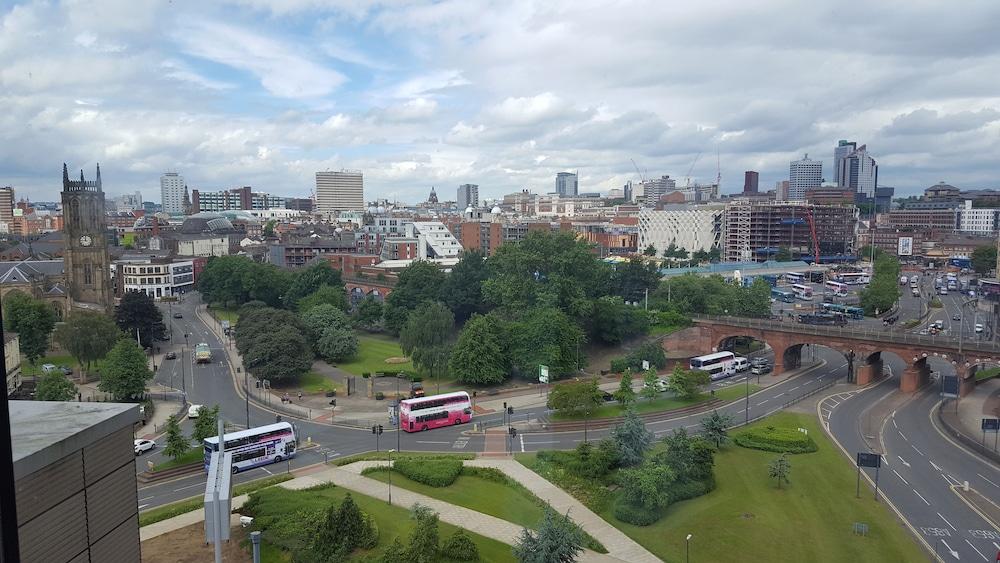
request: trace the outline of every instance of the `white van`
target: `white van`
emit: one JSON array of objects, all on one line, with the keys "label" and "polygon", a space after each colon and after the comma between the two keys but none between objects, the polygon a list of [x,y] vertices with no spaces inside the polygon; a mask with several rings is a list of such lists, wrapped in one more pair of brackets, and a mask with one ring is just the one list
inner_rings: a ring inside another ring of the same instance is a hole
[{"label": "white van", "polygon": [[736,357],[733,361],[732,366],[735,372],[741,372],[746,371],[750,367],[748,359],[744,357]]}]

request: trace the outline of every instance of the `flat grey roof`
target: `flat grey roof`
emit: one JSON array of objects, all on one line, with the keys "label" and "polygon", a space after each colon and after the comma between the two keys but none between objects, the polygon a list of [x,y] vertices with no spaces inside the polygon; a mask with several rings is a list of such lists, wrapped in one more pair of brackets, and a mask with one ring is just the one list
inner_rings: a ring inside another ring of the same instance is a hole
[{"label": "flat grey roof", "polygon": [[139,420],[138,404],[77,402],[31,401],[9,401],[15,479],[20,479],[123,428],[129,427]]}]

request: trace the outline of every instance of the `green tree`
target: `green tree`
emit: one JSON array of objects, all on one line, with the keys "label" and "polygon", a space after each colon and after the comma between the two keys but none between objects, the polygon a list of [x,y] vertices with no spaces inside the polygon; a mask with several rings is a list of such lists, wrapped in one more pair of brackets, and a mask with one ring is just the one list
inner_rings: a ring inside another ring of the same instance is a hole
[{"label": "green tree", "polygon": [[300,317],[290,311],[277,309],[265,306],[252,306],[248,305],[240,308],[240,316],[235,341],[237,347],[242,354],[246,355],[255,342],[260,339],[268,339],[275,333],[281,331],[291,331],[302,335],[306,334],[306,328]]},{"label": "green tree", "polygon": [[769,465],[769,477],[776,478],[778,485],[778,489],[782,488],[782,483],[790,483],[789,477],[790,473],[791,465],[784,452],[779,457],[773,460]]},{"label": "green tree", "polygon": [[539,308],[523,314],[520,320],[511,323],[511,353],[513,364],[521,374],[536,374],[539,365],[549,365],[551,375],[557,378],[577,372],[584,365],[586,358],[582,352],[585,341],[585,335],[578,325],[567,315],[557,308]]},{"label": "green tree", "polygon": [[445,275],[436,265],[426,261],[415,261],[399,274],[399,279],[391,294],[387,297],[384,313],[384,321],[387,330],[393,334],[398,334],[405,324],[410,312],[423,303],[438,300],[445,280]]},{"label": "green tree", "polygon": [[591,324],[591,334],[595,339],[608,344],[619,344],[624,340],[636,335],[645,333],[649,328],[648,316],[644,310],[624,303],[618,296],[607,296],[597,299],[594,303]]},{"label": "green tree", "polygon": [[245,256],[223,256],[210,258],[199,277],[197,286],[204,301],[228,307],[236,307],[249,301],[260,300],[273,307],[282,306],[282,298],[288,289],[291,275],[272,264],[260,264]]},{"label": "green tree", "polygon": [[546,506],[542,520],[537,528],[537,532],[524,528],[516,540],[513,549],[513,555],[519,563],[576,563],[578,555],[583,551],[583,537],[582,532],[578,526],[570,520],[569,516],[556,513],[550,506]]},{"label": "green tree", "polygon": [[57,325],[52,338],[64,349],[68,351],[86,371],[90,371],[91,363],[104,357],[108,354],[122,334],[112,319],[103,313],[83,310],[72,310],[63,323]]},{"label": "green tree", "polygon": [[643,255],[651,257],[656,256],[656,252],[657,252],[655,247],[653,244],[649,244],[643,251]]},{"label": "green tree", "polygon": [[56,315],[52,307],[41,300],[35,299],[22,292],[16,290],[8,293],[3,297],[4,313],[4,319],[7,330],[18,334],[20,350],[30,363],[34,363],[48,351],[49,337],[53,330],[56,320]]},{"label": "green tree", "polygon": [[710,380],[709,373],[701,370],[684,370],[678,365],[673,371],[668,379],[668,389],[684,399],[690,399],[695,397],[700,393],[703,386],[708,384]]},{"label": "green tree", "polygon": [[144,347],[152,347],[156,339],[161,339],[165,337],[166,331],[161,312],[156,306],[152,297],[142,291],[128,291],[123,295],[115,312],[115,321],[118,327],[130,337],[134,337],[138,332],[140,344]]},{"label": "green tree", "polygon": [[359,541],[368,534],[367,525],[363,514],[354,501],[352,495],[348,492],[339,505],[332,504],[328,507],[325,520],[314,543],[314,551],[325,561],[344,561],[359,545]]},{"label": "green tree", "polygon": [[344,328],[334,327],[330,327],[325,330],[322,335],[316,343],[316,348],[319,355],[330,362],[343,362],[357,355],[359,345],[358,339],[353,330]]},{"label": "green tree", "polygon": [[612,275],[612,283],[615,293],[627,301],[640,302],[644,300],[647,292],[652,293],[660,282],[661,276],[658,266],[652,261],[645,261],[638,257],[632,257],[626,262],[617,264]]},{"label": "green tree", "polygon": [[650,463],[640,467],[621,469],[616,478],[621,487],[623,500],[630,505],[654,512],[664,507],[669,503],[670,497],[668,488],[675,478],[674,472],[667,466]]},{"label": "green tree", "polygon": [[440,379],[448,377],[450,373],[450,360],[454,346],[450,341],[433,347],[416,349],[412,357],[415,366],[417,366],[423,376],[432,379],[440,386]]},{"label": "green tree", "polygon": [[603,399],[596,378],[575,381],[570,381],[553,386],[549,394],[547,403],[548,407],[570,415],[580,415],[586,418],[602,403]]},{"label": "green tree", "polygon": [[458,528],[441,546],[441,555],[456,561],[479,561],[480,557],[477,546],[465,530]]},{"label": "green tree", "polygon": [[774,257],[775,261],[783,262],[790,261],[793,259],[790,249],[787,247],[779,247]]},{"label": "green tree", "polygon": [[483,314],[489,310],[482,296],[482,283],[488,276],[488,271],[485,254],[478,250],[467,250],[445,279],[440,294],[441,298],[454,314],[455,319],[460,322],[464,321],[476,313]]},{"label": "green tree", "polygon": [[77,387],[59,370],[52,370],[39,376],[37,380],[35,394],[35,399],[42,401],[69,401],[77,398]]},{"label": "green tree", "polygon": [[411,311],[400,331],[399,336],[400,347],[407,356],[414,356],[418,350],[432,348],[443,345],[452,339],[454,330],[455,319],[451,310],[441,302],[429,301],[420,304]]},{"label": "green tree", "polygon": [[416,504],[411,508],[411,516],[417,522],[410,534],[407,549],[407,561],[415,563],[434,563],[438,561],[439,543],[439,528],[438,515],[427,507]]},{"label": "green tree", "polygon": [[720,448],[723,444],[729,440],[727,429],[733,425],[734,421],[732,416],[726,413],[721,414],[714,409],[711,415],[702,419],[701,423],[703,430],[704,437],[715,444],[716,448]]},{"label": "green tree", "polygon": [[652,432],[648,431],[642,419],[637,415],[633,409],[629,409],[626,413],[624,420],[613,428],[611,436],[617,447],[619,454],[619,463],[623,466],[629,467],[639,465],[643,460],[646,452],[652,443],[654,438]]},{"label": "green tree", "polygon": [[167,422],[166,431],[166,441],[164,450],[164,454],[173,459],[176,460],[187,452],[190,448],[190,442],[183,434],[177,419],[175,415],[170,415]]},{"label": "green tree", "polygon": [[297,310],[301,312],[307,312],[313,308],[320,305],[330,305],[342,310],[348,310],[346,291],[343,286],[337,287],[324,284],[308,295],[300,299],[297,304]]},{"label": "green tree", "polygon": [[277,222],[277,221],[272,219],[267,221],[264,226],[262,230],[262,236],[266,238],[275,238],[275,232],[274,228]]},{"label": "green tree", "polygon": [[461,382],[480,385],[496,385],[505,381],[510,372],[509,341],[505,324],[499,317],[491,313],[485,316],[473,315],[465,326],[452,350],[449,362],[449,369]]},{"label": "green tree", "polygon": [[369,295],[359,302],[356,309],[355,316],[357,322],[359,326],[372,330],[380,327],[383,319],[383,304],[379,301]]},{"label": "green tree", "polygon": [[631,369],[626,369],[621,378],[619,387],[613,394],[616,401],[618,401],[623,407],[627,407],[636,401],[636,394],[633,388],[632,389],[633,379]]},{"label": "green tree", "polygon": [[645,371],[643,374],[643,379],[644,385],[640,392],[640,396],[649,400],[652,400],[656,398],[659,392],[658,387],[658,377],[655,370],[650,369]]},{"label": "green tree", "polygon": [[291,308],[298,308],[299,300],[315,292],[325,285],[344,292],[344,285],[339,271],[332,268],[329,262],[325,260],[319,260],[306,267],[294,273],[283,300],[286,307]]},{"label": "green tree", "polygon": [[272,328],[273,333],[256,338],[243,355],[244,367],[259,379],[267,379],[273,382],[295,382],[311,368],[314,352],[303,333],[287,325]]},{"label": "green tree", "polygon": [[218,421],[220,410],[219,404],[211,407],[203,406],[199,411],[192,430],[191,440],[197,443],[202,443],[204,439],[218,435]]},{"label": "green tree", "polygon": [[981,275],[987,275],[989,271],[995,269],[997,265],[997,249],[995,245],[990,244],[976,247],[971,256],[971,264],[974,271]]},{"label": "green tree", "polygon": [[139,399],[145,394],[146,382],[154,376],[148,365],[148,361],[145,353],[133,340],[125,338],[118,341],[107,355],[105,364],[98,387],[101,391],[111,393],[116,400],[121,401]]},{"label": "green tree", "polygon": [[389,546],[385,549],[379,563],[399,563],[407,560],[408,554],[406,548],[397,535]]},{"label": "green tree", "polygon": [[351,320],[343,310],[334,305],[328,303],[324,303],[305,310],[301,315],[301,321],[305,328],[305,334],[311,341],[316,342],[323,336],[326,331],[332,329],[349,331],[351,327]]},{"label": "green tree", "polygon": [[875,315],[890,310],[900,298],[901,294],[898,284],[901,270],[898,260],[890,256],[886,255],[876,259],[873,269],[872,279],[868,287],[860,291],[860,303],[867,315]]}]

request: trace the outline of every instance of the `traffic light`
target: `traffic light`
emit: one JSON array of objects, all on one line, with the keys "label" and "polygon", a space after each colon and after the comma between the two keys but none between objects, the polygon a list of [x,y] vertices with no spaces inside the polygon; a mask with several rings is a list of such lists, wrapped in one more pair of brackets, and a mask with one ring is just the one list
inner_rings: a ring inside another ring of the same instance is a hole
[{"label": "traffic light", "polygon": [[512,415],[513,413],[513,407],[511,406],[506,408],[506,411],[508,415]]},{"label": "traffic light", "polygon": [[381,425],[373,425],[372,428],[372,433],[375,435],[381,435],[383,432],[383,426]]},{"label": "traffic light", "polygon": [[516,428],[513,427],[509,427],[509,433],[511,437],[515,437],[517,436],[517,432]]}]

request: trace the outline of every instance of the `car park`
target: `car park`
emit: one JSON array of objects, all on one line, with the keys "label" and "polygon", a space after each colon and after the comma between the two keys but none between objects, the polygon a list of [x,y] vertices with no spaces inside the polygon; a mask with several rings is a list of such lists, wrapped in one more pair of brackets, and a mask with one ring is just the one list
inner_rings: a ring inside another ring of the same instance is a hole
[{"label": "car park", "polygon": [[138,439],[134,441],[134,445],[135,455],[139,455],[145,452],[155,449],[156,445],[155,441],[146,439]]}]

